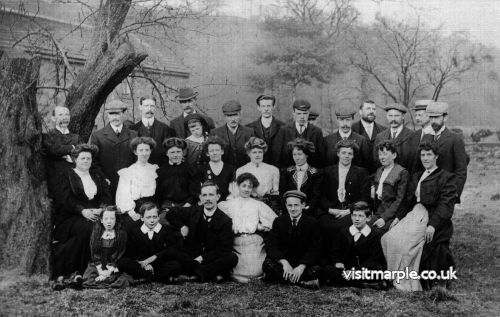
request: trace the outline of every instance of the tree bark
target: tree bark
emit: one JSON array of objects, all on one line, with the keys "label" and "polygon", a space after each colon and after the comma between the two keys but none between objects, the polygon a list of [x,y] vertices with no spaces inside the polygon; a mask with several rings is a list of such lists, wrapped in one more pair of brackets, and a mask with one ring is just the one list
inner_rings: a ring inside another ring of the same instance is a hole
[{"label": "tree bark", "polygon": [[23,273],[47,273],[49,269],[49,259],[51,224],[51,214],[49,201],[47,197],[46,174],[44,163],[41,151],[41,133],[42,121],[39,115],[36,102],[36,85],[39,73],[40,61],[36,59],[20,58],[9,58],[4,54],[0,54],[0,120],[0,183],[3,187],[0,194],[0,269],[16,269]]},{"label": "tree bark", "polygon": [[79,134],[86,140],[90,137],[95,121],[95,119],[107,97],[114,89],[120,83],[148,56],[145,53],[136,51],[132,44],[124,37],[115,40],[94,65],[88,65],[78,74],[77,78],[70,88],[66,100],[66,105],[71,111],[72,118],[69,129]]}]

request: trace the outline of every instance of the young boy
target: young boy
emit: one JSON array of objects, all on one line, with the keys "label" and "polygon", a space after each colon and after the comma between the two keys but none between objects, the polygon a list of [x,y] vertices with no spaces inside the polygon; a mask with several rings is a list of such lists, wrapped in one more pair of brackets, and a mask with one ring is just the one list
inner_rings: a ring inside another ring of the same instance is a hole
[{"label": "young boy", "polygon": [[159,223],[159,212],[158,207],[155,203],[147,202],[140,207],[139,211],[143,225],[135,227],[130,231],[127,242],[127,248],[124,257],[118,261],[118,267],[121,272],[126,272],[136,279],[143,279],[166,283],[171,281],[173,276],[177,276],[180,271],[180,264],[174,260],[179,251],[182,246],[182,237],[168,226]]},{"label": "young boy", "polygon": [[380,241],[381,235],[371,230],[372,229],[366,224],[370,221],[372,212],[368,203],[363,201],[359,201],[352,204],[350,208],[351,217],[353,225],[340,231],[335,241],[331,247],[328,259],[328,263],[324,268],[324,276],[326,284],[335,284],[356,286],[383,287],[383,280],[372,280],[368,279],[360,280],[346,280],[344,271],[356,270],[360,270],[364,268],[368,270],[385,270],[385,260],[382,250]]}]

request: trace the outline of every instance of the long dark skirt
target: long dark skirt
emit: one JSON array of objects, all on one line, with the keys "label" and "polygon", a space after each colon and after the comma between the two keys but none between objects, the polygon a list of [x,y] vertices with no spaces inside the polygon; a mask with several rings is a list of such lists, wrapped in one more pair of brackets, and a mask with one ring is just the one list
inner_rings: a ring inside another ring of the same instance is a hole
[{"label": "long dark skirt", "polygon": [[99,276],[98,271],[95,265],[89,264],[83,276],[83,287],[88,288],[98,289],[117,288],[124,288],[130,285],[131,281],[133,281],[132,277],[126,273],[112,273],[109,277],[102,281],[96,281],[95,279]]}]

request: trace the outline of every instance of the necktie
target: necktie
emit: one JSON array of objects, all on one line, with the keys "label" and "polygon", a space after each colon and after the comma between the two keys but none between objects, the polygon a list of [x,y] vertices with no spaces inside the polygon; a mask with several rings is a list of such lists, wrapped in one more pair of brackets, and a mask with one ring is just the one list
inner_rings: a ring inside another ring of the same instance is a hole
[{"label": "necktie", "polygon": [[396,137],[396,131],[392,131],[392,134],[391,139],[395,139]]},{"label": "necktie", "polygon": [[120,137],[120,132],[117,128],[115,131],[116,136],[119,137]]},{"label": "necktie", "polygon": [[299,134],[302,135],[304,131],[304,127],[303,126],[299,126]]},{"label": "necktie", "polygon": [[292,227],[293,229],[297,228],[297,220],[298,219],[294,218],[292,220]]},{"label": "necktie", "polygon": [[359,239],[361,235],[361,232],[359,231],[355,233],[354,236],[354,240],[356,243]]},{"label": "necktie", "polygon": [[438,141],[438,140],[440,136],[440,134],[436,134],[435,136],[434,134],[434,141]]},{"label": "necktie", "polygon": [[204,220],[208,223],[211,222],[212,216],[207,216],[206,214],[202,215],[204,216]]}]

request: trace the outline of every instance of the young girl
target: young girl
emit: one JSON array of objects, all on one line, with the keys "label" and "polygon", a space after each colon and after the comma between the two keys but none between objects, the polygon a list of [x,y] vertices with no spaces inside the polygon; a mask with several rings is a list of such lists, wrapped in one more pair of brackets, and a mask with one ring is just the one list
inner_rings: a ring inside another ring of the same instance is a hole
[{"label": "young girl", "polygon": [[115,206],[107,206],[103,212],[100,221],[95,222],[92,233],[90,242],[91,256],[91,260],[83,276],[83,287],[88,288],[121,288],[128,285],[128,279],[124,276],[120,276],[116,262],[121,258],[125,251],[127,236],[116,216],[117,211]]},{"label": "young girl", "polygon": [[187,115],[184,121],[185,131],[190,131],[191,135],[186,138],[187,146],[185,156],[186,161],[192,169],[196,169],[206,159],[202,155],[205,141],[206,141],[208,133],[208,124],[204,118],[200,115],[196,113]]}]

